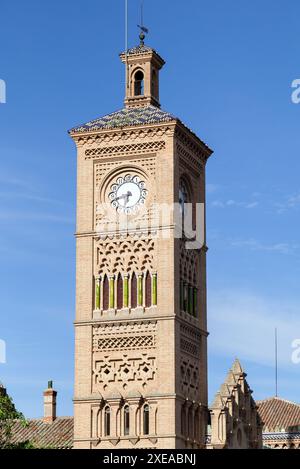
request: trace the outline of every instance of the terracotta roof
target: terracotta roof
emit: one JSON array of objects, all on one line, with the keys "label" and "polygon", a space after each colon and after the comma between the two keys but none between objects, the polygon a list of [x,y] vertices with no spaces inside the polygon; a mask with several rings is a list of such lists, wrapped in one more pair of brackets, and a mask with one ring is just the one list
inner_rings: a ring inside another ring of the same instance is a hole
[{"label": "terracotta roof", "polygon": [[44,423],[43,419],[32,419],[28,420],[28,424],[25,426],[21,421],[15,421],[12,430],[12,436],[11,443],[14,444],[29,442],[33,443],[36,446],[41,448],[64,449],[71,449],[73,446],[73,417],[59,417],[52,423]]},{"label": "terracotta roof", "polygon": [[70,134],[83,132],[90,132],[105,129],[121,128],[122,127],[158,123],[167,122],[177,120],[173,115],[162,110],[157,107],[150,105],[151,106],[136,108],[126,108],[104,116],[74,128],[69,131]]},{"label": "terracotta roof", "polygon": [[274,432],[275,431],[287,431],[292,427],[300,426],[300,405],[277,397],[270,398],[257,402],[259,415],[264,423],[264,431]]}]

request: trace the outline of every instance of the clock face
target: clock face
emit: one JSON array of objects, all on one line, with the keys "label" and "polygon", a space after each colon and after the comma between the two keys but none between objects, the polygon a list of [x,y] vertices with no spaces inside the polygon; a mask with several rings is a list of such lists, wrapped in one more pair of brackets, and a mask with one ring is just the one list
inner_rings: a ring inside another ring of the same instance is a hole
[{"label": "clock face", "polygon": [[111,191],[108,196],[111,203],[112,207],[116,209],[118,213],[129,214],[136,213],[140,207],[144,205],[147,197],[148,193],[145,182],[141,180],[139,176],[129,174],[124,177],[119,177],[116,181],[111,187]]}]

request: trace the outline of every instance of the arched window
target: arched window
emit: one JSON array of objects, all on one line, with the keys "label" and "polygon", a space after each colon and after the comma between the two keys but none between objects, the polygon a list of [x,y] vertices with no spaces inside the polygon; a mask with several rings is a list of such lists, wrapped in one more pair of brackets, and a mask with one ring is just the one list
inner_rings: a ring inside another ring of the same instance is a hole
[{"label": "arched window", "polygon": [[186,183],[183,181],[180,182],[179,193],[179,203],[181,211],[182,215],[183,214],[186,212],[186,208],[188,208],[184,205],[190,202],[189,197],[189,192]]},{"label": "arched window", "polygon": [[194,438],[197,442],[198,441],[200,440],[200,415],[199,410],[198,408],[195,415],[194,432]]},{"label": "arched window", "polygon": [[194,201],[193,193],[190,185],[185,179],[181,179],[179,187],[179,203],[180,211],[182,218],[182,237],[190,237],[192,232],[196,230],[196,205]]},{"label": "arched window", "polygon": [[105,275],[103,285],[103,308],[104,310],[108,310],[109,308],[109,283],[107,275]]},{"label": "arched window", "polygon": [[137,279],[135,274],[133,274],[131,281],[131,308],[136,308],[137,306]]},{"label": "arched window", "polygon": [[183,308],[185,312],[188,312],[188,285],[185,281],[184,283],[183,292],[183,304],[184,308]]},{"label": "arched window", "polygon": [[191,407],[188,412],[188,434],[191,439],[193,439],[193,411]]},{"label": "arched window", "polygon": [[144,95],[144,76],[143,72],[139,70],[139,71],[136,72],[134,78],[134,92],[135,96],[140,96]]},{"label": "arched window", "polygon": [[122,309],[123,307],[123,280],[122,275],[120,275],[118,276],[117,285],[117,309]]},{"label": "arched window", "polygon": [[143,434],[145,435],[149,435],[150,429],[150,409],[148,404],[146,404],[143,409]]},{"label": "arched window", "polygon": [[196,317],[198,316],[197,306],[198,290],[197,288],[193,288],[193,316]]},{"label": "arched window", "polygon": [[128,405],[127,404],[124,408],[124,435],[126,436],[130,434],[130,410]]},{"label": "arched window", "polygon": [[151,293],[152,295],[151,282],[151,276],[148,271],[146,276],[145,283],[145,301],[146,307],[151,307],[152,303],[152,298]]},{"label": "arched window", "polygon": [[193,315],[194,311],[194,294],[193,287],[190,285],[189,284],[188,291],[188,311],[190,315]]},{"label": "arched window", "polygon": [[237,441],[239,446],[241,447],[242,445],[242,434],[241,429],[238,429],[237,434]]},{"label": "arched window", "polygon": [[182,275],[180,272],[180,283],[179,294],[180,310],[181,312],[183,309],[183,286]]},{"label": "arched window", "polygon": [[104,430],[105,436],[110,436],[111,432],[111,411],[109,406],[107,406],[106,408],[105,406],[104,417]]}]

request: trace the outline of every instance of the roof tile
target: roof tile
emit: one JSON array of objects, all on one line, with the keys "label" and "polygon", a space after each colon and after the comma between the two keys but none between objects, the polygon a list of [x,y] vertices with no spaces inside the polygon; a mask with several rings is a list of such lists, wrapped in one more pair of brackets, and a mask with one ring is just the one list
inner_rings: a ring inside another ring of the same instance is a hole
[{"label": "roof tile", "polygon": [[69,132],[70,134],[77,133],[82,133],[95,131],[103,129],[123,128],[121,127],[167,122],[177,120],[173,115],[162,110],[154,106],[146,106],[148,107],[134,108],[125,108],[116,112],[106,115],[105,116],[91,121],[78,127],[73,128]]},{"label": "roof tile", "polygon": [[264,423],[264,429],[266,429],[270,432],[274,431],[278,431],[278,429],[283,429],[287,431],[290,427],[300,426],[300,405],[277,397],[273,397],[268,399],[257,402],[259,415]]},{"label": "roof tile", "polygon": [[46,423],[41,419],[32,419],[28,420],[28,424],[26,425],[21,421],[15,421],[12,430],[12,438],[11,443],[14,444],[29,442],[40,448],[71,449],[73,446],[73,429],[74,425],[73,421],[73,417],[59,417],[52,423]]}]

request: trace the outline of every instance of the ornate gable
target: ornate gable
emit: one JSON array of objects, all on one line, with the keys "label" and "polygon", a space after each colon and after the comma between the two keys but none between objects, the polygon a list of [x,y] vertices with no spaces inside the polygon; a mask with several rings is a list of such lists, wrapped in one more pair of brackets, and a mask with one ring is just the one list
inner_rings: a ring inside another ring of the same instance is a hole
[{"label": "ornate gable", "polygon": [[252,396],[252,392],[246,379],[246,374],[243,370],[239,360],[236,359],[231,369],[230,369],[224,382],[217,393],[210,409],[211,421],[211,434],[208,440],[208,449],[256,449],[262,447],[262,424],[258,413],[256,404]]}]

